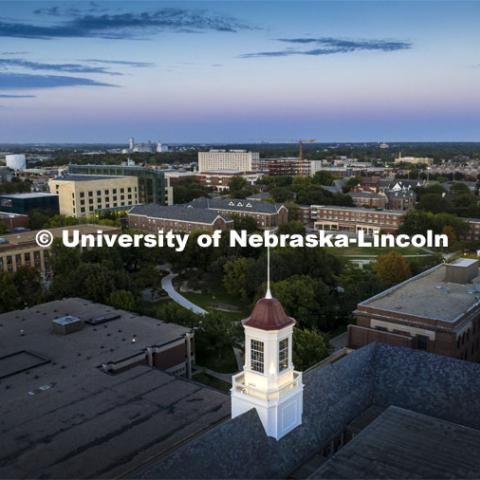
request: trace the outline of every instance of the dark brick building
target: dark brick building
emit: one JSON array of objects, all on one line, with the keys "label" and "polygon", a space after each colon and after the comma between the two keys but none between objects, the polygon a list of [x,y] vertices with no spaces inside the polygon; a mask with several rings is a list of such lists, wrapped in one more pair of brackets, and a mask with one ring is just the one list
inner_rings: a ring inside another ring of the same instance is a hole
[{"label": "dark brick building", "polygon": [[348,331],[348,342],[350,347],[355,348],[376,341],[389,343],[393,345],[425,350],[429,352],[446,355],[465,360],[480,361],[480,280],[477,260],[461,259],[451,264],[441,264],[377,295],[360,303],[355,311],[356,325],[350,325]]}]

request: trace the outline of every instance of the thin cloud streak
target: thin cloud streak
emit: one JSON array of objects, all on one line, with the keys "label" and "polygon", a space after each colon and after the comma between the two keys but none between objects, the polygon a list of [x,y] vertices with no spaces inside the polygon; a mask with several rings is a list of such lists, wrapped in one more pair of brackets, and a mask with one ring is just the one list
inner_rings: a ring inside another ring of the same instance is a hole
[{"label": "thin cloud streak", "polygon": [[152,12],[107,14],[97,15],[89,14],[72,18],[56,25],[48,26],[29,23],[11,22],[0,21],[0,37],[10,37],[39,39],[68,38],[88,38],[121,39],[136,38],[139,34],[147,35],[161,31],[187,32],[192,33],[206,31],[231,32],[251,28],[234,18],[218,15],[209,14],[204,11],[193,11],[176,8],[165,8]]},{"label": "thin cloud streak", "polygon": [[7,99],[15,99],[32,98],[36,98],[36,96],[34,95],[18,95],[10,94],[0,94],[0,98]]},{"label": "thin cloud streak", "polygon": [[325,37],[319,38],[280,38],[276,41],[297,45],[316,45],[319,47],[306,50],[302,50],[291,48],[283,50],[248,53],[240,55],[239,58],[281,57],[304,55],[302,56],[317,56],[356,52],[359,51],[377,51],[390,52],[409,49],[412,48],[412,43],[401,41],[379,40],[349,40],[337,38]]},{"label": "thin cloud streak", "polygon": [[113,65],[117,65],[128,66],[138,68],[143,68],[147,67],[154,66],[154,63],[148,62],[129,61],[121,60],[112,60],[92,59],[82,59],[79,61],[85,62],[101,64]]},{"label": "thin cloud streak", "polygon": [[109,71],[109,70],[103,67],[97,67],[79,64],[54,64],[37,62],[15,58],[0,58],[0,67],[19,67],[36,71],[51,71],[71,73],[94,73],[118,76],[123,75],[122,73]]},{"label": "thin cloud streak", "polygon": [[117,85],[101,82],[87,78],[66,76],[50,75],[28,74],[20,73],[0,72],[0,90],[51,89],[65,87],[83,86],[98,87],[117,87]]}]

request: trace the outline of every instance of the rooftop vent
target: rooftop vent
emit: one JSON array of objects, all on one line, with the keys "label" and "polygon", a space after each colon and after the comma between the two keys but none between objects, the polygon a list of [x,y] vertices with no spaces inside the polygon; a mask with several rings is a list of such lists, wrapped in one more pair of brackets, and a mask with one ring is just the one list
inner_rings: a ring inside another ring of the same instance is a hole
[{"label": "rooftop vent", "polygon": [[453,263],[445,265],[445,282],[448,282],[462,284],[466,284],[478,276],[479,271],[478,264],[478,260],[468,259],[459,259]]},{"label": "rooftop vent", "polygon": [[69,315],[55,319],[52,321],[53,331],[56,333],[64,335],[70,334],[82,329],[83,327],[83,322],[80,318],[73,316]]},{"label": "rooftop vent", "polygon": [[116,313],[108,313],[110,314],[106,314],[90,318],[85,322],[91,325],[98,325],[112,321],[121,318],[121,315]]}]

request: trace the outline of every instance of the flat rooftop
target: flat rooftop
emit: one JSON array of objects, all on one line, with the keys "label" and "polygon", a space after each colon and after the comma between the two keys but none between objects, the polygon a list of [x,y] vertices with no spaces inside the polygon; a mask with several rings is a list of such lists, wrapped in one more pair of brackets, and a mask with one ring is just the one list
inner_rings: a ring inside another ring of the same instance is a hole
[{"label": "flat rooftop", "polygon": [[[106,233],[120,231],[120,227],[115,227],[103,225],[89,224],[80,224],[78,225],[63,227],[50,228],[46,230],[51,232],[54,238],[61,238],[64,230],[70,231],[77,230],[82,234],[92,234],[101,231]],[[28,244],[35,243],[35,237],[39,230],[35,230],[31,231],[27,231],[11,234],[1,236],[2,239],[6,241],[6,244],[1,246],[20,246],[23,244]]]},{"label": "flat rooftop", "polygon": [[350,207],[331,205],[311,205],[311,208],[320,209],[336,210],[357,212],[375,214],[389,214],[397,216],[403,216],[406,212],[402,210],[390,210],[370,208],[364,208]]},{"label": "flat rooftop", "polygon": [[15,199],[28,199],[46,197],[58,197],[58,195],[52,193],[40,192],[31,192],[29,193],[5,194],[0,195],[1,197],[5,197]]},{"label": "flat rooftop", "polygon": [[437,266],[360,303],[359,307],[360,311],[362,306],[409,315],[450,323],[455,323],[462,314],[479,302],[480,292],[476,290],[474,283],[462,283],[445,282],[446,267],[442,264]]},{"label": "flat rooftop", "polygon": [[98,175],[94,174],[90,175],[86,174],[85,175],[79,174],[70,174],[63,176],[59,177],[55,177],[55,181],[76,181],[80,182],[93,181],[99,181],[113,179],[118,179],[120,176],[108,175]]},{"label": "flat rooftop", "polygon": [[[189,330],[180,326],[77,298],[70,298],[0,315],[0,388],[2,399],[0,406],[0,436],[3,440],[0,455],[0,478],[110,478],[119,476],[168,451],[178,443],[214,425],[229,414],[229,399],[226,395],[196,383],[141,364],[111,375],[99,368],[103,364],[120,361],[142,353],[148,346],[161,345],[181,338]],[[52,332],[52,319],[70,315],[86,320],[103,315],[113,315],[119,318],[97,325],[84,324],[84,329],[65,335]]]},{"label": "flat rooftop", "polygon": [[480,470],[480,431],[436,418],[393,406],[391,406],[308,478],[317,479],[395,479],[420,478],[443,479],[460,478],[478,478]]}]

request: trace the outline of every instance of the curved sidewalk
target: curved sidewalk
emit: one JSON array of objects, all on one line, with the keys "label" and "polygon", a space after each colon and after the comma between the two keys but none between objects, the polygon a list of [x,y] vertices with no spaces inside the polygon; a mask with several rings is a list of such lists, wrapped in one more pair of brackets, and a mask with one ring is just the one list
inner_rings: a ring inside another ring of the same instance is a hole
[{"label": "curved sidewalk", "polygon": [[196,314],[201,315],[207,314],[208,312],[200,307],[191,302],[186,298],[176,291],[173,285],[172,280],[178,275],[174,273],[170,273],[161,279],[161,283],[162,287],[167,293],[170,298],[183,307],[190,310]]}]

